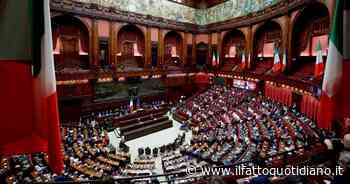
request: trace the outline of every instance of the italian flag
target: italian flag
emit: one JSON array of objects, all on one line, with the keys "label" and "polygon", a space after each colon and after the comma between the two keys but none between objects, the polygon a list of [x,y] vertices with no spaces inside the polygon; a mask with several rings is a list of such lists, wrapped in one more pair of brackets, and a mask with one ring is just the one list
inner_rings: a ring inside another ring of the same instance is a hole
[{"label": "italian flag", "polygon": [[350,29],[350,2],[349,0],[345,0],[344,12],[343,17],[344,26],[343,30],[343,39],[344,37],[343,47],[344,53],[343,72],[342,81],[346,84],[341,86],[341,90],[343,99],[340,100],[342,109],[342,113],[344,117],[350,117],[350,89],[350,85],[346,85],[349,83],[350,77],[350,35],[349,37]]},{"label": "italian flag", "polygon": [[217,64],[217,53],[215,52],[213,52],[212,59],[212,66],[216,66]]},{"label": "italian flag", "polygon": [[8,155],[23,154],[28,154],[36,152],[48,152],[49,164],[54,173],[60,173],[63,169],[63,158],[60,133],[56,89],[55,72],[53,62],[52,39],[49,4],[49,0],[7,0],[2,2],[2,9],[0,12],[0,41],[0,83],[2,87],[0,91],[0,111],[2,114],[0,117],[1,126],[0,131],[0,154]]},{"label": "italian flag", "polygon": [[284,49],[282,61],[282,66],[283,64],[282,69],[282,71],[286,71],[285,70],[287,66],[287,62],[286,49]]},{"label": "italian flag", "polygon": [[349,106],[350,100],[349,96],[350,88],[347,84],[350,78],[349,51],[350,53],[349,38],[348,34],[350,30],[349,20],[350,22],[349,4],[349,0],[337,0],[333,20],[332,30],[330,36],[328,57],[326,62],[324,78],[322,88],[319,119],[319,127],[321,128],[330,129],[332,125],[333,120],[350,116],[350,111]]},{"label": "italian flag", "polygon": [[133,100],[133,98],[130,98],[129,105],[129,109],[131,113],[134,109]]},{"label": "italian flag", "polygon": [[218,53],[216,53],[216,65],[219,66],[220,62],[220,56],[219,58],[220,54]]},{"label": "italian flag", "polygon": [[242,55],[241,64],[241,69],[245,69],[246,65],[245,53],[243,51]]},{"label": "italian flag", "polygon": [[323,61],[322,50],[320,41],[318,41],[316,49],[316,61],[314,75],[315,77],[319,77],[323,75],[324,71],[324,66]]},{"label": "italian flag", "polygon": [[276,46],[274,49],[274,64],[272,70],[273,68],[273,72],[277,72],[281,70],[281,66],[280,59],[278,51],[278,49]]}]

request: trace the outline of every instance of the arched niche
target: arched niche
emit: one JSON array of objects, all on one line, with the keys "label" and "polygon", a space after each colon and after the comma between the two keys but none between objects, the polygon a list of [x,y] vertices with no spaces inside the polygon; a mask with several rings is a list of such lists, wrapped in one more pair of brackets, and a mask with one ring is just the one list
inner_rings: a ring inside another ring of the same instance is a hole
[{"label": "arched niche", "polygon": [[166,33],[164,37],[164,60],[167,65],[180,65],[183,61],[182,62],[183,46],[183,39],[181,35],[178,32],[174,31],[170,31]]},{"label": "arched niche", "polygon": [[144,65],[145,43],[145,38],[143,32],[137,26],[129,24],[127,24],[120,28],[117,34],[117,63],[122,65],[124,70],[140,70]]},{"label": "arched niche", "polygon": [[53,45],[54,52],[55,66],[56,70],[61,70],[65,68],[71,68],[89,69],[89,30],[87,26],[79,19],[75,17],[68,15],[61,15],[52,18],[52,23]]},{"label": "arched niche", "polygon": [[201,42],[197,44],[196,47],[197,60],[196,63],[198,66],[204,67],[208,61],[207,62],[208,58],[208,44],[204,43],[205,42]]},{"label": "arched niche", "polygon": [[322,3],[318,2],[313,2],[306,7],[297,14],[293,22],[292,39],[292,72],[296,75],[298,75],[302,77],[311,76],[313,75],[316,57],[316,50],[318,43],[320,43],[324,62],[325,62],[327,54],[328,46],[328,36],[330,29],[330,19],[329,12],[327,6]]},{"label": "arched niche", "polygon": [[257,28],[257,29],[254,36],[253,47],[253,61],[252,65],[256,72],[260,73],[264,73],[266,72],[273,67],[274,48],[277,48],[279,52],[280,57],[283,52],[282,48],[282,30],[280,24],[274,21],[268,21]]},{"label": "arched niche", "polygon": [[242,58],[242,56],[243,52],[247,58],[246,43],[246,41],[244,33],[239,30],[235,29],[226,33],[223,38],[222,44],[222,48],[224,63],[229,63],[236,64],[240,63]]}]

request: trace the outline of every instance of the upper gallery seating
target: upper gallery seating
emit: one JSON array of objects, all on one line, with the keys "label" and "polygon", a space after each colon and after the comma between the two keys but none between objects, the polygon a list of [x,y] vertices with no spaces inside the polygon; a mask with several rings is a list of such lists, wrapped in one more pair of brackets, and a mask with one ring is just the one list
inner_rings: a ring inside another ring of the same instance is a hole
[{"label": "upper gallery seating", "polygon": [[269,71],[272,67],[272,61],[258,61],[257,60],[256,65],[252,72],[257,73],[255,74],[261,75]]},{"label": "upper gallery seating", "polygon": [[232,61],[228,61],[224,62],[224,63],[221,69],[223,71],[233,71],[233,69],[238,65]]},{"label": "upper gallery seating", "polygon": [[294,66],[294,71],[291,75],[290,78],[293,78],[299,80],[310,80],[314,75],[314,70],[315,64],[314,62],[310,62],[301,60],[299,61],[295,61],[299,63]]}]

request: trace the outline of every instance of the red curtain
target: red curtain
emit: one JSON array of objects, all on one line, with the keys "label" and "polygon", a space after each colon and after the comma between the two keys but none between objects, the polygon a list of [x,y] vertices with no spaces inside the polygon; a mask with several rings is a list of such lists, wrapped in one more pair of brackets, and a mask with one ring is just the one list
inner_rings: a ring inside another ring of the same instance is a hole
[{"label": "red curtain", "polygon": [[279,102],[287,106],[291,106],[292,104],[292,91],[289,89],[275,86],[270,84],[266,84],[265,87],[265,96],[270,98],[275,101]]},{"label": "red curtain", "polygon": [[52,35],[53,43],[53,49],[55,49],[57,40],[58,37],[62,35],[67,35],[75,37],[79,37],[77,38],[80,39],[81,43],[81,47],[83,52],[88,52],[89,50],[89,33],[78,26],[62,26],[53,30],[53,37]]},{"label": "red curtain", "polygon": [[301,107],[301,112],[305,114],[306,116],[315,121],[318,121],[319,104],[319,100],[316,98],[312,96],[306,95],[305,94],[302,98]]},{"label": "red curtain", "polygon": [[59,33],[57,29],[52,31],[53,46],[53,50],[57,49],[56,48],[56,45],[57,39],[59,35]]},{"label": "red curtain", "polygon": [[118,37],[117,35],[118,41],[118,48],[119,52],[122,52],[123,48],[123,45],[126,43],[137,43],[137,47],[139,52],[143,55],[144,55],[145,48],[144,37],[143,32],[138,28],[134,26],[124,26],[118,33]]},{"label": "red curtain", "polygon": [[88,41],[89,39],[87,35],[83,34],[80,34],[81,46],[81,48],[83,52],[87,52],[87,54],[89,50]]},{"label": "red curtain", "polygon": [[182,45],[183,41],[181,35],[180,35],[176,32],[170,32],[168,33],[167,33],[164,39],[165,50],[164,53],[165,61],[170,61],[171,59],[171,47],[174,47],[174,45],[176,49],[176,53],[180,58],[184,49],[183,50]]}]

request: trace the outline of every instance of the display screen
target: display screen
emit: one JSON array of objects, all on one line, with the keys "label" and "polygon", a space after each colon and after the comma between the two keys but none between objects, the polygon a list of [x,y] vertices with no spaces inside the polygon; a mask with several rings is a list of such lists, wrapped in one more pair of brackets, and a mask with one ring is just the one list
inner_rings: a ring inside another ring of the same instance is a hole
[{"label": "display screen", "polygon": [[234,79],[233,82],[233,86],[238,88],[250,90],[255,90],[256,88],[256,82],[242,80],[236,79]]}]

